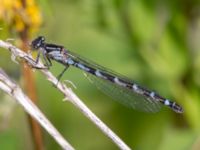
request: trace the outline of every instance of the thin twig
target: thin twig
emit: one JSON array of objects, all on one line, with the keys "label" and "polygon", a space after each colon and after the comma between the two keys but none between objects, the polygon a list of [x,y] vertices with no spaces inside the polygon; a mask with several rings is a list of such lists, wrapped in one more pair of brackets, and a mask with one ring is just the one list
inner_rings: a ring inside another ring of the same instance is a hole
[{"label": "thin twig", "polygon": [[41,124],[47,131],[57,142],[64,150],[74,150],[74,149],[62,136],[50,122],[45,116],[37,107],[22,91],[20,87],[9,78],[1,68],[0,69],[0,88],[5,92],[11,96],[16,99],[19,104],[22,105],[26,112],[27,112]]},{"label": "thin twig", "polygon": [[121,149],[124,150],[130,150],[130,149],[116,134],[99,119],[83,102],[76,96],[70,88],[67,88],[65,84],[58,82],[57,78],[50,72],[49,73],[48,69],[40,69],[45,67],[40,61],[37,65],[31,55],[29,55],[25,53],[11,44],[7,42],[0,40],[0,47],[2,47],[11,51],[12,55],[16,56],[14,57],[19,57],[27,62],[30,66],[34,68],[38,68],[47,78],[49,81],[53,83],[58,90],[64,94],[66,100],[70,101],[72,103],[89,119],[107,136]]}]

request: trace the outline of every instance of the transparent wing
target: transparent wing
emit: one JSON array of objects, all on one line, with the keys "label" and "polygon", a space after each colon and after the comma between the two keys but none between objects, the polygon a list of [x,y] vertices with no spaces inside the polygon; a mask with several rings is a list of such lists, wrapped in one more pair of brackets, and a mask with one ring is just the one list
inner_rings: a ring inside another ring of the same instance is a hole
[{"label": "transparent wing", "polygon": [[112,97],[113,99],[126,106],[140,111],[149,112],[155,112],[159,111],[162,105],[160,102],[145,97],[141,95],[139,95],[135,93],[129,89],[123,87],[113,83],[106,80],[101,79],[93,75],[87,73],[87,78],[99,89],[104,93]]},{"label": "transparent wing", "polygon": [[[107,80],[105,80],[101,78],[99,78],[92,74],[86,73],[87,74],[87,78],[99,89],[106,94],[110,96],[115,100],[126,106],[140,111],[149,112],[155,112],[159,111],[162,105],[159,101],[157,101],[154,99],[148,98],[142,95],[137,94],[133,91],[132,90],[114,83]],[[125,81],[133,84],[134,82],[126,77],[115,72],[99,65],[82,57],[74,53],[70,52],[68,52],[68,56],[72,57],[75,60],[86,66],[93,67],[91,68],[97,69],[124,80]]]}]

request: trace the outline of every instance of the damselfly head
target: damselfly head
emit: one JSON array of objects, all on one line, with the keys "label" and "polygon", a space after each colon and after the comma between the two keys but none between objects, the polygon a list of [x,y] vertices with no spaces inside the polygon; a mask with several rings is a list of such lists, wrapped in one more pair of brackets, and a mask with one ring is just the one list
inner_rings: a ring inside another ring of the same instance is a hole
[{"label": "damselfly head", "polygon": [[40,36],[38,37],[32,41],[31,46],[32,49],[37,49],[43,46],[45,39],[43,36]]}]

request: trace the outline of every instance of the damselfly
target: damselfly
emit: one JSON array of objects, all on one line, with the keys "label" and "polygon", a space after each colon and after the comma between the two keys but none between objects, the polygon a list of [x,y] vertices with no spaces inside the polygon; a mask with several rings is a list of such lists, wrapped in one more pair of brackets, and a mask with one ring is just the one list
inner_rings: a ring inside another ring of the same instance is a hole
[{"label": "damselfly", "polygon": [[82,70],[87,73],[88,77],[98,88],[118,101],[123,104],[134,109],[147,112],[155,112],[159,111],[162,105],[164,105],[168,107],[174,111],[178,113],[183,113],[183,109],[178,104],[167,99],[161,96],[155,92],[149,90],[137,84],[133,81],[106,68],[89,61],[66,49],[62,46],[54,44],[50,44],[45,42],[45,37],[40,36],[31,42],[31,47],[38,50],[38,54],[36,59],[36,63],[38,62],[41,52],[44,59],[46,67],[52,66],[51,59],[63,64],[65,68],[58,77],[58,81],[70,65]]}]

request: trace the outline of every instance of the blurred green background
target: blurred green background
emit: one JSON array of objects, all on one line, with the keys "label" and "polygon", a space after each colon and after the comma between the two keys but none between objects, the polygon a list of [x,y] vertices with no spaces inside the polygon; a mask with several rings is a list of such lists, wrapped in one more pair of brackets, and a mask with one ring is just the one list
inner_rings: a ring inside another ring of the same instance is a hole
[{"label": "blurred green background", "polygon": [[[179,103],[184,109],[184,114],[177,114],[166,108],[161,109],[161,111],[154,114],[139,112],[123,106],[102,93],[87,80],[81,71],[75,68],[70,68],[65,74],[62,80],[71,80],[77,87],[74,91],[88,106],[95,114],[99,117],[127,144],[133,149],[138,150],[200,150],[200,144],[200,78],[200,0],[170,0],[166,1],[156,0],[58,0],[40,1],[36,1],[42,15],[42,25],[39,30],[31,33],[32,39],[39,35],[44,35],[48,42],[63,45],[70,50],[113,70],[127,76],[150,89],[155,90],[162,95]],[[118,149],[107,137],[78,110],[71,104],[62,101],[63,95],[54,88],[45,78],[41,73],[35,71],[38,99],[40,108],[61,133],[76,149],[87,150]],[[27,122],[25,113],[21,107],[13,103],[8,96],[1,92],[0,111],[0,149],[13,150],[34,149],[30,132],[30,128]],[[1,49],[0,53],[0,66],[23,86],[23,77],[20,72],[20,66],[11,61],[9,52]],[[10,30],[11,26],[7,20],[2,19],[0,23],[2,30],[0,30],[0,34],[1,39],[13,38],[18,39],[17,31]],[[53,150],[60,149],[59,145],[51,138],[47,132],[43,130],[44,144],[46,149]],[[63,66],[54,62],[50,70],[57,76],[62,71]]]}]

